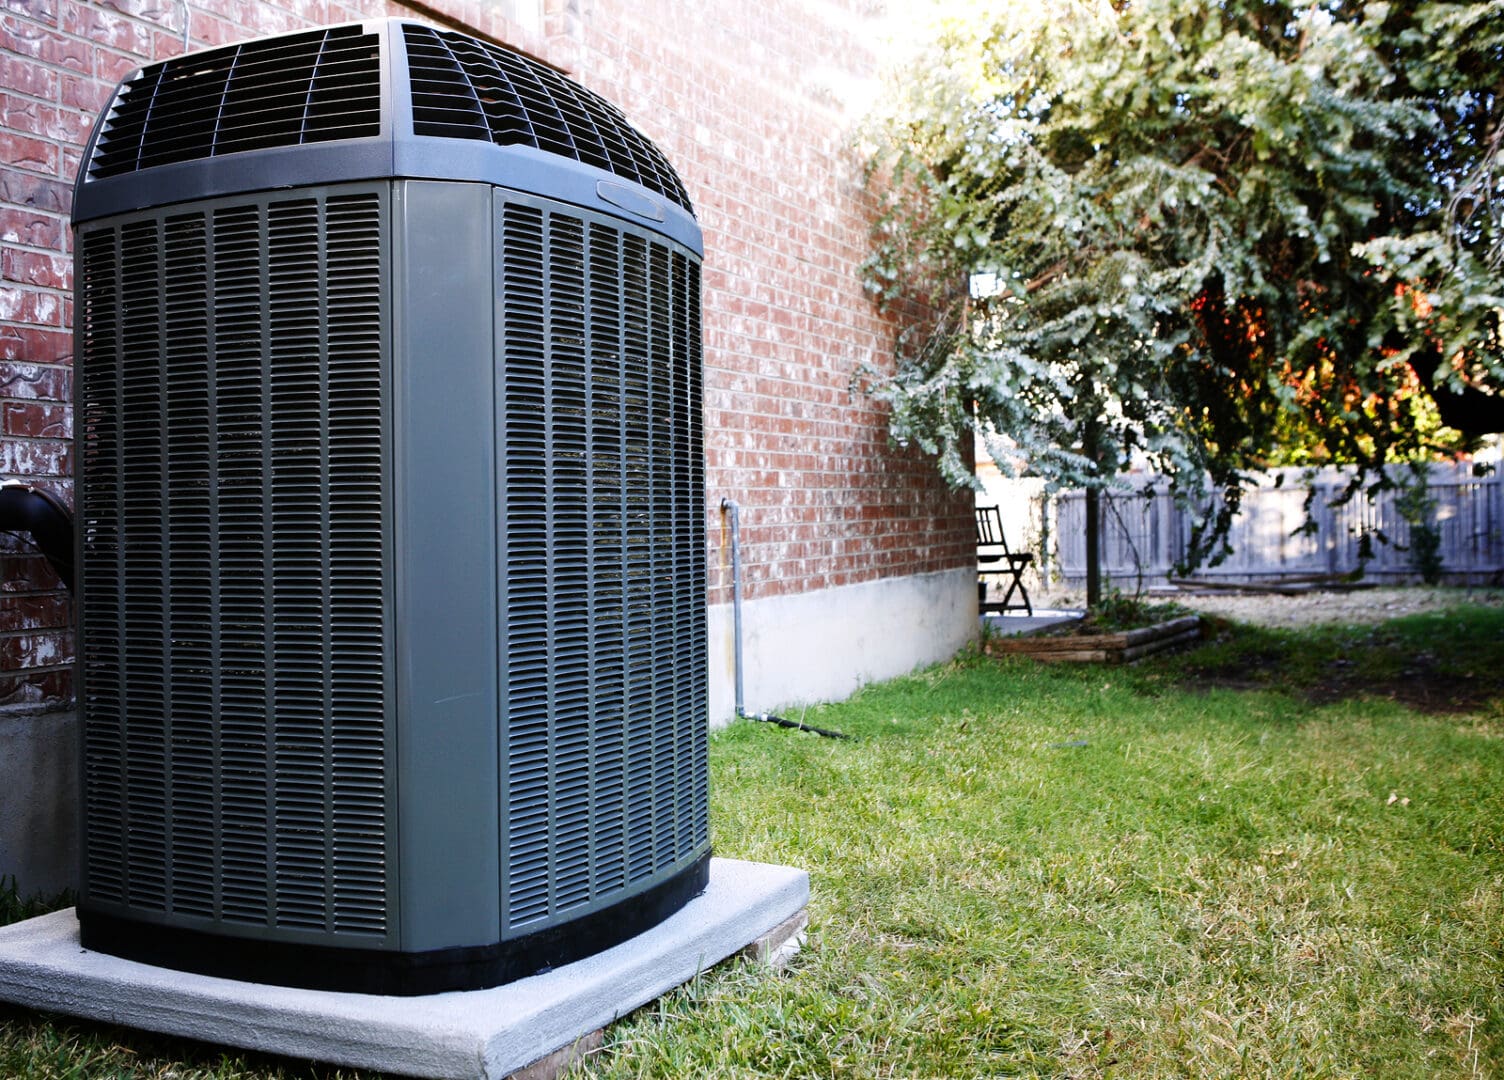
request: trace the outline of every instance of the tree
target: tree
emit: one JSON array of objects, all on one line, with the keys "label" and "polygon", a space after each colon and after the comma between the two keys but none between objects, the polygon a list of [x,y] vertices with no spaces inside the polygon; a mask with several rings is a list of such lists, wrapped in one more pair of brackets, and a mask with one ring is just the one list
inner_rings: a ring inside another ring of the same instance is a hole
[{"label": "tree", "polygon": [[[1251,473],[1292,442],[1318,447],[1329,460],[1360,465],[1355,485],[1385,485],[1384,462],[1465,450],[1504,399],[1498,271],[1504,255],[1497,160],[1504,103],[1504,4],[1281,3],[1276,0],[1067,0],[1050,6],[1010,5],[946,28],[879,129],[870,175],[880,206],[866,283],[883,308],[926,313],[901,335],[897,371],[874,388],[892,407],[892,435],[925,446],[952,484],[975,483],[965,450],[974,432],[1003,465],[1025,466],[1051,484],[1101,491],[1135,459],[1156,467],[1179,498],[1207,508],[1193,532],[1187,566],[1225,556],[1225,535]],[[1444,426],[1437,410],[1448,393],[1482,405],[1483,423],[1465,432]]]}]

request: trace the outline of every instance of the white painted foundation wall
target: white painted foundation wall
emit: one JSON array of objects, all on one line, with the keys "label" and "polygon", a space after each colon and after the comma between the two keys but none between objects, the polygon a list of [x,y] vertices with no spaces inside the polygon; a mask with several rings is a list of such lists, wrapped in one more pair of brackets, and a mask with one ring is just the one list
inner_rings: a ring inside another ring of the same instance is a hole
[{"label": "white painted foundation wall", "polygon": [[[897,676],[952,656],[977,636],[979,624],[975,568],[883,579],[799,594],[743,602],[744,704],[748,713],[775,712],[798,705],[842,700],[866,683]],[[733,608],[730,603],[709,608],[709,714],[712,728],[725,726],[735,717]]]}]

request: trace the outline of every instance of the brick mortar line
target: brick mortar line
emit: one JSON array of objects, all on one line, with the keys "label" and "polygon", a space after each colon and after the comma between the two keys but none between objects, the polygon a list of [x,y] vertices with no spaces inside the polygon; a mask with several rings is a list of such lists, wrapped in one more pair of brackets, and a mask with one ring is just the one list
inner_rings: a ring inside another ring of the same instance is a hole
[{"label": "brick mortar line", "polygon": [[[73,106],[61,104],[61,84],[59,84],[59,91],[56,97],[40,97],[13,86],[0,86],[0,92],[23,101],[60,109],[82,112]],[[61,67],[36,58],[24,58],[35,66],[51,71],[66,71],[79,77],[93,81],[98,81],[92,76],[84,76],[73,69]],[[0,129],[21,134],[32,134],[21,129],[10,127]],[[20,57],[18,53],[12,53],[8,55]]]},{"label": "brick mortar line", "polygon": [[[121,51],[111,44],[65,29],[60,21],[50,23],[20,11],[7,10],[3,14],[57,36],[117,52]],[[124,21],[134,26],[175,36],[181,42],[182,28],[112,8],[96,7],[96,11],[106,14],[107,19]],[[236,22],[218,11],[212,11],[199,7],[200,12],[232,23]],[[47,67],[70,71],[76,70],[63,65],[58,65],[36,58],[27,57]],[[179,13],[174,9],[173,16]],[[273,3],[267,7],[276,7]]]},{"label": "brick mortar line", "polygon": [[[67,258],[71,261],[71,254],[60,248],[34,246],[21,241],[0,240],[6,250],[11,250],[57,258]],[[64,293],[71,293],[71,290],[56,286],[40,286],[29,283],[4,279],[9,285],[54,291]],[[0,204],[0,209],[13,208],[5,204]]]},{"label": "brick mortar line", "polygon": [[5,200],[0,200],[0,210],[8,210],[18,212],[34,218],[54,220],[60,224],[67,222],[69,215],[61,211],[38,208],[24,203]]},{"label": "brick mortar line", "polygon": [[[48,325],[43,325],[15,320],[0,320],[0,332],[9,329],[19,329],[71,336],[73,332],[72,328],[65,328]],[[4,360],[0,358],[0,363],[23,363],[33,366],[72,371],[73,367],[71,361],[55,360],[40,361]],[[49,290],[66,295],[72,295],[68,290]]]},{"label": "brick mortar line", "polygon": [[[6,280],[3,287],[29,292],[54,294],[64,296],[72,296],[72,290],[67,289],[56,286],[45,286],[32,284],[24,282]],[[12,325],[16,326],[37,327],[39,324],[21,322],[16,320],[0,320],[0,326]],[[49,253],[61,255],[61,251],[53,249]]]}]

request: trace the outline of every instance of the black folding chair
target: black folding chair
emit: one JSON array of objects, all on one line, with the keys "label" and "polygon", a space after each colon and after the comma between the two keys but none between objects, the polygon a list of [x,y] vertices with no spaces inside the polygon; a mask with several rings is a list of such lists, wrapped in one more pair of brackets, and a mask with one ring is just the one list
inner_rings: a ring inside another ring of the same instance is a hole
[{"label": "black folding chair", "polygon": [[[1023,581],[1023,572],[1035,562],[1033,553],[1012,553],[1009,549],[1003,532],[999,510],[996,506],[980,507],[976,508],[978,580],[980,607],[981,612],[1003,612],[1022,609],[1032,617],[1032,608]],[[1001,601],[986,602],[986,590],[988,578],[1007,579],[1007,587]],[[1013,599],[1016,593],[1019,599],[1016,603]]]}]

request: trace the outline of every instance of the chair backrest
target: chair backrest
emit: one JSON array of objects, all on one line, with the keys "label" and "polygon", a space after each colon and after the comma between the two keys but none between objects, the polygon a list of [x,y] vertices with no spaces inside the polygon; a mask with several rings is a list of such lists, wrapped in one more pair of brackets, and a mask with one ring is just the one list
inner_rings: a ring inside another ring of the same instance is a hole
[{"label": "chair backrest", "polygon": [[975,510],[978,549],[996,548],[1001,550],[997,554],[1010,554],[1004,535],[999,509],[995,506],[977,506]]}]

